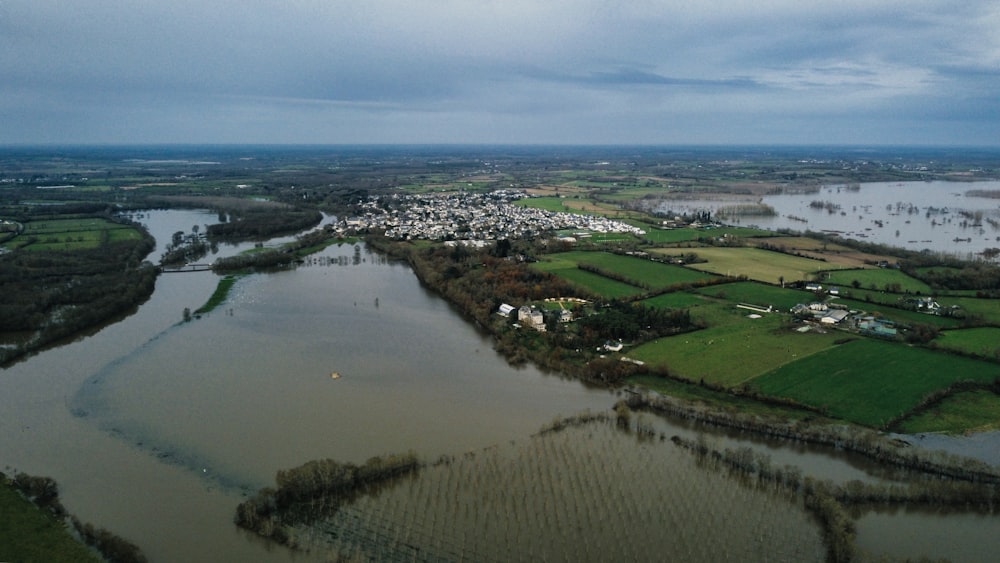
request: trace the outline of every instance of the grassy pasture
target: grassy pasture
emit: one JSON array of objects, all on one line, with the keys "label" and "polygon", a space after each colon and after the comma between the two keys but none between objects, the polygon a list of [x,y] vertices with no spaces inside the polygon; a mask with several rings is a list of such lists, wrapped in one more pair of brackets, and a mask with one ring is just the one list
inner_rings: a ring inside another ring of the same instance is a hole
[{"label": "grassy pasture", "polygon": [[729,387],[741,384],[781,366],[833,346],[836,339],[843,336],[838,333],[823,334],[812,332],[802,334],[783,328],[784,319],[779,314],[766,314],[758,319],[750,319],[748,311],[727,304],[718,308],[698,307],[691,315],[702,320],[710,319],[708,328],[694,332],[660,339],[640,346],[628,352],[628,356],[656,366],[665,366],[672,373],[695,382],[700,380]]},{"label": "grassy pasture", "polygon": [[944,307],[949,307],[953,305],[957,305],[964,309],[966,313],[980,317],[987,323],[996,326],[1000,326],[1000,299],[984,299],[972,297],[942,297],[937,300]]},{"label": "grassy pasture", "polygon": [[662,294],[642,301],[643,304],[650,307],[673,309],[686,308],[705,304],[707,302],[705,298],[697,294],[682,291]]},{"label": "grassy pasture", "polygon": [[803,236],[788,236],[786,237],[771,237],[754,239],[750,244],[761,245],[770,245],[787,252],[794,252],[810,258],[822,259],[832,264],[850,268],[875,268],[870,264],[883,260],[893,262],[898,261],[898,257],[866,253],[841,245]]},{"label": "grassy pasture", "polygon": [[671,244],[685,242],[697,241],[700,237],[704,236],[703,232],[696,229],[687,228],[667,229],[658,228],[647,225],[638,225],[646,231],[644,238],[656,244]]},{"label": "grassy pasture", "polygon": [[34,221],[25,223],[23,235],[7,242],[7,247],[17,247],[30,238],[34,237],[37,241],[22,248],[26,250],[67,250],[96,248],[105,242],[113,242],[123,240],[138,240],[142,235],[134,228],[99,218],[77,218]]},{"label": "grassy pasture", "polygon": [[864,338],[816,353],[780,367],[754,380],[751,385],[764,394],[790,398],[805,404],[826,409],[832,416],[872,427],[879,427],[915,408],[925,396],[960,380],[991,381],[1000,376],[1000,365],[893,343]]},{"label": "grassy pasture", "polygon": [[700,288],[696,291],[701,294],[737,303],[747,303],[764,306],[771,305],[778,311],[786,312],[795,305],[801,303],[808,303],[816,300],[812,292],[774,286],[753,282],[737,282],[712,287]]},{"label": "grassy pasture", "polygon": [[592,265],[602,270],[614,272],[649,288],[662,288],[681,283],[694,283],[712,278],[712,276],[686,268],[641,258],[619,255],[606,252],[575,251],[551,255],[547,257],[561,264],[563,268],[568,267],[570,263],[574,269],[579,264],[585,264]]},{"label": "grassy pasture", "polygon": [[[703,247],[692,251],[707,262],[692,264],[689,267],[702,271],[731,276],[745,276],[750,279],[767,283],[779,284],[779,278],[783,277],[786,283],[801,280],[810,280],[815,272],[828,268],[829,264],[824,262],[755,248],[737,247]],[[677,249],[660,249],[653,251],[668,255],[678,255]]]},{"label": "grassy pasture", "polygon": [[940,348],[957,351],[968,354],[975,354],[994,359],[1000,351],[1000,328],[992,327],[981,327],[979,328],[960,329],[944,331],[934,340],[934,344]]},{"label": "grassy pasture", "polygon": [[935,407],[904,421],[901,425],[901,431],[908,433],[935,432],[956,433],[994,430],[1000,427],[1000,396],[988,391],[975,391],[959,393],[947,398]]},{"label": "grassy pasture", "polygon": [[[929,295],[933,290],[924,282],[911,277],[900,270],[876,268],[874,269],[857,269],[832,271],[824,274],[824,283],[849,287],[853,287],[856,280],[859,284],[858,288],[885,290],[892,288],[896,292],[906,292],[924,295]],[[898,289],[894,288],[898,285]]]},{"label": "grassy pasture", "polygon": [[64,525],[49,513],[40,509],[24,498],[15,490],[5,483],[0,483],[0,559],[7,561],[34,561],[61,562],[100,561],[102,560],[81,543],[75,541]]},{"label": "grassy pasture", "polygon": [[556,275],[593,294],[609,298],[631,297],[643,293],[644,289],[636,287],[590,272],[577,268],[576,263],[566,260],[552,260],[543,262],[538,262],[532,265],[536,269]]}]

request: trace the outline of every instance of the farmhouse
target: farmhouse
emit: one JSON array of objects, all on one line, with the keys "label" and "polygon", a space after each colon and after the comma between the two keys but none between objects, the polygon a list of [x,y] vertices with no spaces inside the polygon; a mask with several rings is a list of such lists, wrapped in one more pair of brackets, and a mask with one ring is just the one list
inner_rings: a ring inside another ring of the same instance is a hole
[{"label": "farmhouse", "polygon": [[820,318],[820,322],[824,324],[838,324],[849,316],[849,311],[840,309],[829,310]]}]

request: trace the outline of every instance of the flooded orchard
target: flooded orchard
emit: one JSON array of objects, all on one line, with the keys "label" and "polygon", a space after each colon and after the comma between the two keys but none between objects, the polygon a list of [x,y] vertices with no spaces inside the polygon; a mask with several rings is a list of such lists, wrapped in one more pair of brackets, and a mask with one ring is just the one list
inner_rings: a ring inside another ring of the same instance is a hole
[{"label": "flooded orchard", "polygon": [[[710,560],[721,557],[823,560],[819,526],[797,501],[705,469],[666,440],[639,441],[609,425],[591,425],[535,436],[554,417],[609,410],[617,398],[612,392],[530,368],[513,368],[492,350],[491,341],[440,299],[423,288],[407,266],[390,262],[358,245],[331,246],[294,270],[240,278],[226,303],[202,318],[182,324],[183,310],[199,308],[213,291],[219,278],[210,272],[161,275],[152,298],[129,317],[90,336],[34,356],[0,372],[0,448],[5,466],[57,479],[67,510],[138,544],[151,560],[312,560],[334,553],[401,554],[387,538],[427,546],[426,558],[463,559],[573,557]],[[357,464],[373,456],[413,450],[424,460],[450,459],[379,495],[364,498],[303,533],[315,548],[305,554],[263,541],[233,525],[235,507],[257,489],[273,485],[276,471],[324,457]],[[709,440],[753,445],[784,462],[849,480],[879,474],[849,456],[711,431]],[[211,215],[190,211],[155,211],[144,217],[161,245],[173,232],[215,220]],[[692,435],[707,430],[651,416],[656,435]],[[999,538],[996,516],[975,525]],[[252,245],[219,248],[219,255],[232,254]]]}]

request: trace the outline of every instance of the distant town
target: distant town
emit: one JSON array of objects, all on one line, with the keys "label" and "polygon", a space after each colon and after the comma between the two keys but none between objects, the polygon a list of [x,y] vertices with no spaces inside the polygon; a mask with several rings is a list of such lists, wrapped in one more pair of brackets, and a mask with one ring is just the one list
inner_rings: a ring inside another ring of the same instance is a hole
[{"label": "distant town", "polygon": [[502,239],[530,238],[553,231],[576,230],[594,233],[627,233],[640,236],[646,231],[628,224],[602,216],[550,211],[516,205],[511,202],[530,197],[526,193],[515,190],[498,190],[491,192],[467,192],[411,195],[398,193],[390,195],[372,197],[362,205],[361,214],[343,219],[333,228],[343,234],[383,230],[387,237],[399,240],[418,240],[487,242]]}]

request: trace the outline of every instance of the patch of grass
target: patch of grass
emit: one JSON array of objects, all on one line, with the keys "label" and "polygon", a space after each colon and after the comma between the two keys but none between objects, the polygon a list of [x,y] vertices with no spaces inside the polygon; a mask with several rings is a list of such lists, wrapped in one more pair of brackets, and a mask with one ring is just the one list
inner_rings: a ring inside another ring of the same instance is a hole
[{"label": "patch of grass", "polygon": [[63,523],[55,518],[52,514],[42,510],[21,496],[4,481],[0,486],[0,560],[11,561],[79,562],[88,561],[97,562],[102,561],[82,544],[74,540]]},{"label": "patch of grass", "polygon": [[67,251],[97,248],[105,243],[126,240],[137,240],[141,238],[141,233],[133,227],[119,224],[100,218],[76,218],[72,219],[61,219],[33,221],[24,224],[24,232],[4,245],[9,248],[21,248],[25,250],[44,250]]},{"label": "patch of grass", "polygon": [[[708,262],[692,264],[688,267],[702,271],[731,276],[745,276],[750,279],[767,283],[777,284],[782,277],[786,283],[802,280],[810,280],[816,272],[829,268],[830,264],[822,261],[799,257],[755,248],[739,247],[704,247],[690,251]],[[675,255],[679,254],[677,249],[660,249],[655,251],[667,255]]]},{"label": "patch of grass", "polygon": [[714,277],[687,268],[653,261],[648,259],[614,254],[605,252],[574,251],[550,255],[546,258],[559,262],[561,271],[582,264],[592,265],[604,271],[613,272],[646,288],[653,289],[664,288],[677,284],[694,283]]},{"label": "patch of grass", "polygon": [[947,398],[935,407],[904,421],[901,425],[901,431],[908,433],[937,432],[951,433],[976,432],[1000,429],[1000,396],[988,391],[961,392]]},{"label": "patch of grass", "polygon": [[903,293],[907,292],[917,294],[928,295],[933,291],[926,283],[911,277],[899,270],[877,268],[875,269],[858,269],[833,271],[826,273],[824,283],[849,287],[854,287],[857,281],[857,288],[883,290],[895,293]]},{"label": "patch of grass", "polygon": [[1000,353],[1000,328],[992,327],[982,327],[978,328],[961,329],[942,331],[933,343],[940,348],[957,351],[968,354],[974,354],[987,358],[996,359]]},{"label": "patch of grass", "polygon": [[1000,326],[1000,299],[990,299],[970,297],[940,297],[938,300],[942,307],[949,307],[956,304],[968,314],[980,317],[986,323],[996,326]]},{"label": "patch of grass", "polygon": [[212,311],[226,300],[231,289],[237,280],[239,276],[233,275],[228,275],[221,278],[220,279],[215,290],[204,305],[194,311],[194,314],[204,314]]},{"label": "patch of grass", "polygon": [[1000,366],[989,363],[905,345],[868,339],[860,339],[803,358],[780,367],[754,380],[750,385],[766,395],[791,398],[801,403],[825,409],[832,416],[872,427],[880,427],[914,409],[926,396],[959,380],[992,381],[1000,375]]},{"label": "patch of grass", "polygon": [[671,292],[647,299],[643,300],[642,303],[647,306],[656,308],[679,309],[706,304],[706,299],[700,295],[688,292]]},{"label": "patch of grass", "polygon": [[729,387],[739,385],[788,363],[831,347],[842,334],[799,333],[784,327],[785,315],[767,314],[758,319],[748,318],[749,312],[727,304],[720,307],[700,307],[692,311],[692,317],[708,323],[709,327],[698,331],[660,339],[640,346],[628,353],[629,357],[643,361],[651,365],[665,367],[673,374],[696,382],[700,380]]},{"label": "patch of grass", "polygon": [[813,293],[801,290],[780,287],[753,282],[737,282],[702,288],[695,291],[701,294],[738,303],[747,303],[765,306],[769,305],[782,312],[787,312],[795,305],[801,303],[808,303],[815,300]]},{"label": "patch of grass", "polygon": [[656,244],[666,244],[695,241],[704,236],[702,232],[698,230],[689,228],[665,229],[658,228],[646,225],[642,225],[642,229],[646,231],[644,238]]},{"label": "patch of grass", "polygon": [[551,273],[566,280],[595,295],[611,298],[631,297],[643,293],[644,289],[633,286],[587,271],[577,268],[576,263],[565,260],[554,260],[534,263],[532,267],[545,272]]}]

